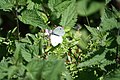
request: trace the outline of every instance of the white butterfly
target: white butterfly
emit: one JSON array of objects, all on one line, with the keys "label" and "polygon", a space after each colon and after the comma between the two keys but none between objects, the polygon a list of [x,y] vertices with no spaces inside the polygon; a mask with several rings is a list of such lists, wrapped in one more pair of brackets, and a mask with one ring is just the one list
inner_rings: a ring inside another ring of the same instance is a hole
[{"label": "white butterfly", "polygon": [[54,46],[54,47],[61,43],[62,43],[63,40],[62,37],[65,33],[64,29],[61,27],[59,26],[53,30],[50,36],[50,38],[52,46]]}]

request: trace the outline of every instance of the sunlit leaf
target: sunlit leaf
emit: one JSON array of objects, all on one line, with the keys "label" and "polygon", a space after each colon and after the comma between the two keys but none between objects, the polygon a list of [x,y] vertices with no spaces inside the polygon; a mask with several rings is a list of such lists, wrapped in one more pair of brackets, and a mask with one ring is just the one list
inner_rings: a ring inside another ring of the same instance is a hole
[{"label": "sunlit leaf", "polygon": [[27,0],[18,0],[18,5],[26,5],[27,4]]},{"label": "sunlit leaf", "polygon": [[51,10],[52,11],[56,10],[54,8],[59,5],[62,1],[63,0],[49,0],[48,2],[48,6]]},{"label": "sunlit leaf", "polygon": [[12,10],[12,8],[13,8],[16,1],[14,0],[0,0],[0,9],[4,9],[2,10],[7,11]]},{"label": "sunlit leaf", "polygon": [[73,27],[75,24],[76,20],[77,21],[76,17],[77,19],[77,14],[76,9],[75,0],[71,0],[71,4],[66,8],[68,9],[65,9],[62,15],[62,16],[61,20],[60,25],[67,27]]},{"label": "sunlit leaf", "polygon": [[38,15],[36,11],[37,10],[25,10],[27,11],[23,11],[21,15],[22,16],[19,16],[20,21],[21,21],[26,24],[29,24],[35,27],[39,27],[43,29],[44,28],[45,29],[49,27],[43,22],[45,21],[41,18],[42,17]]}]

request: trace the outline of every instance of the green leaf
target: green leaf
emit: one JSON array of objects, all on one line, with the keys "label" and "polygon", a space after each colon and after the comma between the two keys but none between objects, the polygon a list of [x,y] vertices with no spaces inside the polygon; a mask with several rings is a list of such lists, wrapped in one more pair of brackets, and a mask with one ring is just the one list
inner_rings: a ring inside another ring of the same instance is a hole
[{"label": "green leaf", "polygon": [[20,14],[22,15],[17,17],[21,20],[19,21],[21,21],[26,24],[29,24],[35,27],[38,27],[44,29],[48,28],[48,27],[45,23],[43,19],[42,20],[41,16],[39,16],[36,10],[27,10],[25,11],[24,11]]},{"label": "green leaf", "polygon": [[63,1],[61,0],[49,0],[48,3],[48,7],[52,10],[50,11],[54,11],[56,6],[57,6]]},{"label": "green leaf", "polygon": [[[88,56],[89,56],[90,54],[91,58],[79,64],[78,67],[90,67],[95,65],[99,65],[103,64],[106,59],[105,58],[106,54],[109,50],[108,49],[104,50],[105,49],[102,50],[101,48],[100,50],[93,52],[89,53]],[[94,56],[92,55],[93,53],[94,55]],[[95,55],[95,54],[96,54],[97,55]],[[107,62],[106,63],[107,65]]]},{"label": "green leaf", "polygon": [[0,63],[0,69],[4,71],[7,71],[8,65],[8,61],[7,63],[4,57],[3,59]]},{"label": "green leaf", "polygon": [[4,9],[2,10],[7,11],[13,10],[11,9],[13,8],[16,1],[14,0],[0,0],[0,9]]},{"label": "green leaf", "polygon": [[97,55],[95,56],[91,59],[86,61],[79,64],[78,67],[88,67],[100,64],[103,59],[105,58],[105,54],[100,54],[102,55]]},{"label": "green leaf", "polygon": [[114,61],[116,60],[110,61],[112,60],[103,59],[101,62],[100,68],[103,70],[105,70],[105,66],[117,63]]},{"label": "green leaf", "polygon": [[[62,73],[62,72],[66,71],[65,66],[63,60],[57,60],[55,59],[45,60],[36,59],[32,61],[27,65],[27,78],[26,76],[27,79],[38,80],[38,79],[41,80],[39,79],[44,80],[42,79],[47,80],[57,80],[61,79]],[[67,73],[66,73],[67,76],[69,74]],[[65,75],[64,76],[66,79],[67,77],[65,77]],[[70,78],[70,76],[68,77],[69,78]]]},{"label": "green leaf", "polygon": [[118,35],[116,40],[119,45],[120,45],[120,35],[119,37]]},{"label": "green leaf", "polygon": [[20,43],[16,41],[15,43],[16,47],[15,51],[13,56],[14,56],[15,61],[19,61],[18,60],[20,56],[21,50],[21,44]]},{"label": "green leaf", "polygon": [[3,59],[0,63],[0,80],[1,80],[6,76],[7,76],[8,67],[8,63],[4,60],[6,59],[4,57]]},{"label": "green leaf", "polygon": [[101,24],[100,25],[102,26],[102,30],[105,31],[110,30],[115,28],[119,28],[119,24],[120,24],[117,20],[116,18],[118,18],[115,13],[116,13],[114,9],[114,11],[110,11],[109,9],[104,9],[101,17]]},{"label": "green leaf", "polygon": [[[32,56],[31,56],[31,51],[32,49],[30,48],[30,46],[27,44],[25,43],[16,42],[16,49],[15,48],[14,59],[15,59],[15,61],[21,60],[21,58],[23,57],[25,61],[26,60],[28,62],[31,61]],[[23,56],[21,57],[21,56]]]},{"label": "green leaf", "polygon": [[63,75],[66,79],[67,80],[73,80],[68,72],[69,71],[65,71],[63,74]]},{"label": "green leaf", "polygon": [[77,7],[77,11],[80,16],[87,16],[92,14],[93,13],[94,13],[104,7],[104,4],[96,1],[84,0],[80,0],[76,3]]},{"label": "green leaf", "polygon": [[120,78],[120,68],[116,69],[116,70],[111,72],[105,76],[104,75],[104,80],[119,80]]},{"label": "green leaf", "polygon": [[89,26],[85,25],[86,27],[90,32],[93,36],[97,37],[99,33],[100,32],[96,29],[98,28],[93,28]]},{"label": "green leaf", "polygon": [[[60,79],[60,75],[64,70],[65,72],[65,68],[64,63],[62,60],[51,60],[53,61],[48,61],[47,64],[49,65],[46,65],[46,70],[45,68],[44,74],[47,74],[45,76],[46,80],[59,80]],[[51,65],[51,63],[52,63],[52,64]],[[54,66],[54,64],[55,64],[55,65]]]},{"label": "green leaf", "polygon": [[24,48],[24,49],[21,50],[22,57],[28,62],[31,61],[32,56],[31,55],[31,54],[28,50]]},{"label": "green leaf", "polygon": [[26,78],[34,80],[37,80],[37,78],[42,79],[42,77],[41,76],[43,75],[41,75],[44,68],[45,64],[44,66],[45,61],[37,59],[36,60],[32,60],[27,66],[27,74]]},{"label": "green leaf", "polygon": [[54,16],[58,17],[56,18],[60,18],[60,17],[67,8],[71,3],[71,0],[65,0],[67,1],[58,0],[60,1],[56,0],[49,0],[48,5],[52,12],[52,16],[54,13]]},{"label": "green leaf", "polygon": [[105,0],[105,3],[107,4],[112,0]]},{"label": "green leaf", "polygon": [[0,72],[0,80],[2,80],[6,75],[7,77],[7,73],[4,73]]},{"label": "green leaf", "polygon": [[62,15],[62,16],[61,20],[60,25],[67,27],[73,27],[74,26],[76,21],[78,20],[76,19],[77,17],[76,7],[75,0],[71,0],[71,4],[65,9]]},{"label": "green leaf", "polygon": [[41,4],[37,4],[40,3],[40,0],[36,0],[39,1],[35,3],[33,0],[27,0],[27,9],[30,10],[34,10],[34,9],[38,10],[42,10],[43,9]]},{"label": "green leaf", "polygon": [[26,5],[27,4],[27,0],[16,0],[18,1],[18,5]]},{"label": "green leaf", "polygon": [[54,7],[55,11],[59,12],[61,15],[64,11],[64,9],[65,11],[70,4],[71,4],[71,0],[67,0],[67,1],[62,2],[58,4]]},{"label": "green leaf", "polygon": [[16,73],[17,69],[17,67],[15,66],[11,66],[10,68],[9,66],[8,75],[8,80],[11,78],[12,78],[12,76]]},{"label": "green leaf", "polygon": [[116,19],[115,18],[111,18],[109,19],[104,19],[101,24],[103,30],[105,31],[110,30],[114,28],[117,28],[118,24]]}]

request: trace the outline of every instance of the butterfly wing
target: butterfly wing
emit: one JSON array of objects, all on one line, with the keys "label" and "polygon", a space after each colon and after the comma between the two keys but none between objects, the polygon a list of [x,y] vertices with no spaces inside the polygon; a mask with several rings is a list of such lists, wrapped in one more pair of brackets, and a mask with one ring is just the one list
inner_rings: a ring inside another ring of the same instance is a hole
[{"label": "butterfly wing", "polygon": [[51,41],[51,43],[54,47],[61,43],[62,43],[63,39],[62,40],[62,36],[51,35],[50,37]]},{"label": "butterfly wing", "polygon": [[65,33],[64,29],[61,27],[59,26],[53,30],[53,34],[55,34],[59,36],[63,36]]}]

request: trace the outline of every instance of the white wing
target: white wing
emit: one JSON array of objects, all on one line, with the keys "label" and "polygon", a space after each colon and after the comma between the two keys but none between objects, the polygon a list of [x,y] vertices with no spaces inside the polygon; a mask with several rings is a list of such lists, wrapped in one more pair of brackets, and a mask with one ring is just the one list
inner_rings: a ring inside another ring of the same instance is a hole
[{"label": "white wing", "polygon": [[63,36],[65,33],[64,29],[61,27],[59,26],[53,30],[53,33],[60,36]]},{"label": "white wing", "polygon": [[51,39],[51,43],[54,47],[58,45],[60,43],[62,43],[63,39],[62,40],[62,36],[51,35],[50,38]]}]

